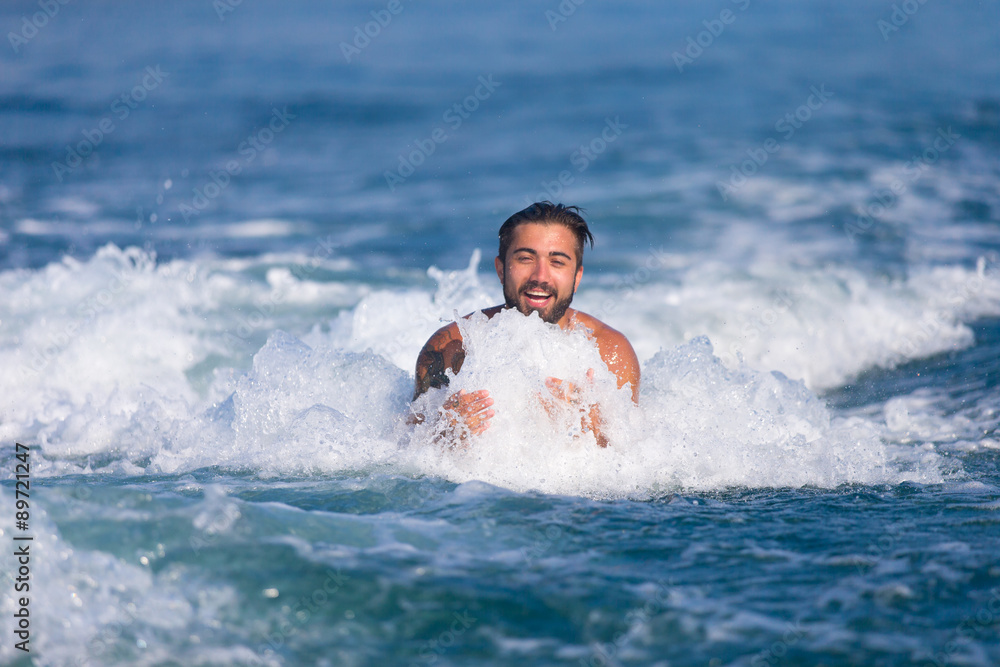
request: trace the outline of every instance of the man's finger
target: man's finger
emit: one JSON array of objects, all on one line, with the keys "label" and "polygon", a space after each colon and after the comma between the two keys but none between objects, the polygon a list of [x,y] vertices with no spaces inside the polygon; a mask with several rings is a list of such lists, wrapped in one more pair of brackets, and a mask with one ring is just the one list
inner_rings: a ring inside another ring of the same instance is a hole
[{"label": "man's finger", "polygon": [[568,402],[573,402],[578,399],[579,388],[571,382],[553,377],[548,377],[545,381],[547,387],[555,398]]},{"label": "man's finger", "polygon": [[484,399],[479,401],[469,402],[459,406],[455,410],[462,418],[467,419],[477,414],[490,407],[493,403],[492,399]]},{"label": "man's finger", "polygon": [[443,406],[448,409],[457,409],[461,410],[464,407],[485,399],[490,399],[488,390],[480,390],[470,393],[463,389],[452,394],[445,402]]},{"label": "man's finger", "polygon": [[475,427],[471,429],[474,434],[478,435],[484,432],[491,424],[490,418],[493,416],[493,412],[491,411],[482,419],[477,421],[477,423]]},{"label": "man's finger", "polygon": [[478,412],[470,416],[467,420],[470,424],[477,424],[482,422],[487,421],[492,418],[496,414],[493,410],[484,411]]},{"label": "man's finger", "polygon": [[489,427],[490,423],[490,419],[494,416],[494,412],[492,410],[482,413],[478,413],[467,421],[467,425],[470,431],[474,434],[479,435]]},{"label": "man's finger", "polygon": [[471,411],[475,412],[479,412],[493,405],[493,399],[488,397],[469,403],[468,405]]}]

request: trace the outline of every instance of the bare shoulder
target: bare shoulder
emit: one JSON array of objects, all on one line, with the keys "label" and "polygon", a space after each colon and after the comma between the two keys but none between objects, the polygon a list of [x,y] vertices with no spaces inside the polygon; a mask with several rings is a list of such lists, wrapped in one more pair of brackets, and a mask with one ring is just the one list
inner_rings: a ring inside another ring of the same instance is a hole
[{"label": "bare shoulder", "polygon": [[[423,349],[435,349],[439,350],[443,349],[455,341],[461,342],[463,339],[459,328],[457,322],[450,322],[436,331],[428,340]],[[503,306],[495,306],[482,311],[487,317],[491,318],[503,309]],[[465,314],[462,319],[470,319],[476,312]]]},{"label": "bare shoulder", "polygon": [[601,356],[608,368],[618,377],[619,389],[627,383],[631,384],[634,399],[637,403],[640,383],[640,367],[638,359],[633,347],[625,335],[594,317],[580,311],[575,311],[574,316],[575,321],[590,331],[590,335],[596,343]]},{"label": "bare shoulder", "polygon": [[[455,374],[459,372],[466,357],[461,332],[456,322],[452,322],[437,330],[428,340],[419,353],[415,371],[415,379],[414,400],[429,389],[449,385],[448,370]],[[496,306],[482,311],[490,318],[502,310],[503,306]],[[465,319],[471,317],[474,313],[464,315]]]},{"label": "bare shoulder", "polygon": [[606,345],[610,347],[620,347],[630,349],[633,348],[625,335],[598,319],[588,314],[581,311],[574,311],[574,320],[578,325],[582,325],[591,332],[591,336],[600,345]]},{"label": "bare shoulder", "polygon": [[[505,306],[503,305],[498,305],[488,308],[484,309],[480,312],[483,312],[491,320],[495,315],[504,310]],[[471,313],[463,317],[465,319],[469,318],[475,313]]]},{"label": "bare shoulder", "polygon": [[441,350],[454,340],[461,341],[462,337],[459,328],[455,322],[451,322],[437,330],[428,340],[424,346],[424,350],[432,349]]}]

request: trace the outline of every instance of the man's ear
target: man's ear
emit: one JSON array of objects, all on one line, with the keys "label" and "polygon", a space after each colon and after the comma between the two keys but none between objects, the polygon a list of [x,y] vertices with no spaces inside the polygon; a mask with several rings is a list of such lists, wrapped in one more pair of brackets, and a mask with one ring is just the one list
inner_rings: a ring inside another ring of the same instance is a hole
[{"label": "man's ear", "polygon": [[497,274],[502,286],[504,281],[504,266],[503,262],[498,255],[495,259],[495,267]]},{"label": "man's ear", "polygon": [[577,269],[575,281],[574,286],[574,294],[575,294],[582,278],[583,272],[583,265],[581,264]]}]

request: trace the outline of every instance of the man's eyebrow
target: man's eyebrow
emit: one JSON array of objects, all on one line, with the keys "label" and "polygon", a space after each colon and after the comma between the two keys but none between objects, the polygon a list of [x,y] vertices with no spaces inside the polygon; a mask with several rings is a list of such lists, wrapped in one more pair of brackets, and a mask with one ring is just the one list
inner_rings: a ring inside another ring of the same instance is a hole
[{"label": "man's eyebrow", "polygon": [[[517,248],[512,251],[512,255],[521,252],[525,252],[535,256],[539,254],[535,249],[527,247],[520,247],[522,248]],[[566,253],[561,251],[553,251],[549,253],[549,257],[556,256],[560,256],[564,257],[568,260],[573,261],[573,257]]]}]

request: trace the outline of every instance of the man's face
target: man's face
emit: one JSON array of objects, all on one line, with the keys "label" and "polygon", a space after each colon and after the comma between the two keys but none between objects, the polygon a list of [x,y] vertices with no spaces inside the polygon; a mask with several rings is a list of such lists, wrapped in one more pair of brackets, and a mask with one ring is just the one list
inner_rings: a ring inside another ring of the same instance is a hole
[{"label": "man's face", "polygon": [[583,266],[577,267],[576,237],[569,228],[561,224],[526,223],[515,228],[506,258],[495,258],[495,267],[502,284],[506,306],[515,308],[526,315],[536,310],[543,321],[564,325],[563,319],[582,276]]}]

